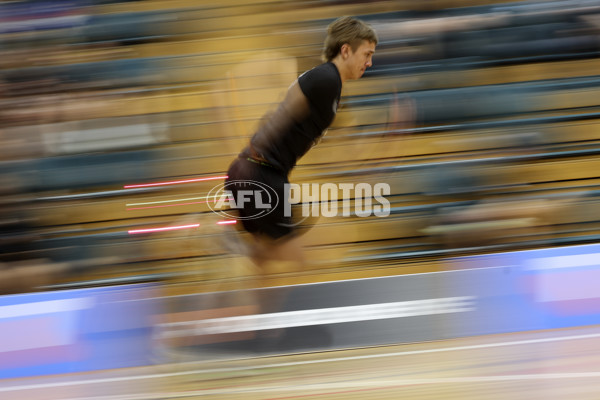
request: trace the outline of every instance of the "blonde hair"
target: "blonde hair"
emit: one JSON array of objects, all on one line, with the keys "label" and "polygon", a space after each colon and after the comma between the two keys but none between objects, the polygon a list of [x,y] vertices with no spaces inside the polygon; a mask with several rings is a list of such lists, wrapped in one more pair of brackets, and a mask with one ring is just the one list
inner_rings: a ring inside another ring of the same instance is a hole
[{"label": "blonde hair", "polygon": [[378,44],[378,38],[372,27],[368,24],[358,19],[349,16],[345,16],[337,19],[328,26],[327,35],[324,43],[324,47],[322,56],[323,60],[328,62],[334,59],[339,53],[343,44],[349,44],[354,52],[364,39],[375,44]]}]

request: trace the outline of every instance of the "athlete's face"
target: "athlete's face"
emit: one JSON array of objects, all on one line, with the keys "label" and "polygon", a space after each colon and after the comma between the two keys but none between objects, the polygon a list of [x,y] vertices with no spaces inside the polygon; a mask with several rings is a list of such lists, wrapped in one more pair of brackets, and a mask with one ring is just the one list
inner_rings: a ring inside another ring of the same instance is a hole
[{"label": "athlete's face", "polygon": [[363,40],[361,44],[354,51],[349,45],[347,51],[348,55],[346,61],[349,74],[348,79],[359,79],[364,73],[366,69],[372,66],[372,57],[375,51],[375,43],[369,41]]}]

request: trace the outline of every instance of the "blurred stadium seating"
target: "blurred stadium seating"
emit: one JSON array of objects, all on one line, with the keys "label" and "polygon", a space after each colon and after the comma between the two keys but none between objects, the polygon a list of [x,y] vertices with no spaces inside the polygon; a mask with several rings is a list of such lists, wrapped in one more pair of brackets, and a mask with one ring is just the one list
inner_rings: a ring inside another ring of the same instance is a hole
[{"label": "blurred stadium seating", "polygon": [[[264,285],[443,270],[447,257],[509,249],[536,248],[600,240],[600,158],[600,6],[595,2],[446,0],[430,1],[222,1],[156,0],[119,2],[118,1],[22,1],[1,3],[0,70],[0,139],[2,143],[2,259],[5,272],[34,259],[50,268],[51,284],[32,281],[27,290],[89,286],[155,280],[166,282],[175,294],[235,287],[253,273],[214,242],[222,233],[213,227],[130,236],[131,229],[177,225],[180,221],[211,213],[203,200],[216,181],[130,188],[126,185],[222,176],[265,112],[273,108],[296,75],[318,63],[327,24],[340,15],[356,15],[370,22],[381,36],[373,67],[361,80],[346,84],[342,108],[327,135],[302,161],[291,177],[293,182],[389,182],[392,213],[388,218],[322,218],[305,235],[312,266],[303,272],[273,272]],[[415,107],[412,124],[390,125],[390,107],[395,101]]]}]

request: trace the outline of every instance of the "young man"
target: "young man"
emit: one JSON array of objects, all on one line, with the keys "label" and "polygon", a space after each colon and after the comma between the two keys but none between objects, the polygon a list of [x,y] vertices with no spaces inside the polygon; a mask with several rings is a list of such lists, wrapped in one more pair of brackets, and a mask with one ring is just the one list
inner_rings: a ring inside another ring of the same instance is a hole
[{"label": "young man", "polygon": [[283,202],[288,198],[284,189],[290,172],[299,160],[318,140],[333,121],[338,107],[343,84],[348,80],[360,78],[368,67],[372,66],[372,59],[378,40],[376,33],[368,24],[351,17],[341,17],[329,25],[323,55],[324,63],[302,74],[289,88],[286,97],[273,114],[267,118],[229,168],[227,183],[235,199],[243,184],[235,185],[234,181],[253,181],[266,185],[275,191],[281,200],[274,211],[259,218],[246,218],[258,214],[257,205],[246,201],[238,210],[243,228],[252,234],[253,242],[248,254],[258,267],[271,260],[291,260],[303,265],[304,261],[299,242],[290,216],[285,214]]}]

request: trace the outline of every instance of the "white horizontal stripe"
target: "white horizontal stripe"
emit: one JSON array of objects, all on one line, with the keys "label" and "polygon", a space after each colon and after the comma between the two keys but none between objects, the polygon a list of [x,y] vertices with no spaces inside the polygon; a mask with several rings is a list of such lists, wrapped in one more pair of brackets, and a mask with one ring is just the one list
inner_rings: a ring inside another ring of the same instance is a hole
[{"label": "white horizontal stripe", "polygon": [[183,329],[162,332],[165,337],[227,333],[283,328],[353,322],[441,314],[465,312],[474,310],[473,303],[475,297],[471,296],[455,297],[384,303],[352,306],[292,311],[264,314],[239,316],[173,323],[160,325],[164,328],[183,327]]},{"label": "white horizontal stripe", "polygon": [[3,306],[0,306],[0,319],[30,316],[43,314],[64,312],[80,310],[92,307],[92,298],[77,298],[75,299],[69,299],[53,300]]},{"label": "white horizontal stripe", "polygon": [[[495,382],[526,381],[566,379],[600,378],[600,370],[592,372],[565,373],[525,374],[486,376],[444,377],[381,380],[371,379],[313,384],[291,384],[279,386],[250,386],[246,388],[212,389],[163,393],[147,393],[120,395],[99,396],[78,398],[73,398],[68,400],[145,400],[166,399],[187,398],[194,396],[234,395],[256,393],[276,393],[308,391],[337,391],[342,390],[350,395],[353,390],[385,389],[400,388],[401,386],[420,385],[461,384]],[[321,393],[325,396],[329,393]]]},{"label": "white horizontal stripe", "polygon": [[583,267],[600,266],[600,253],[592,253],[590,254],[583,254],[547,257],[532,259],[529,263],[529,270],[544,270],[555,269],[572,268]]}]

